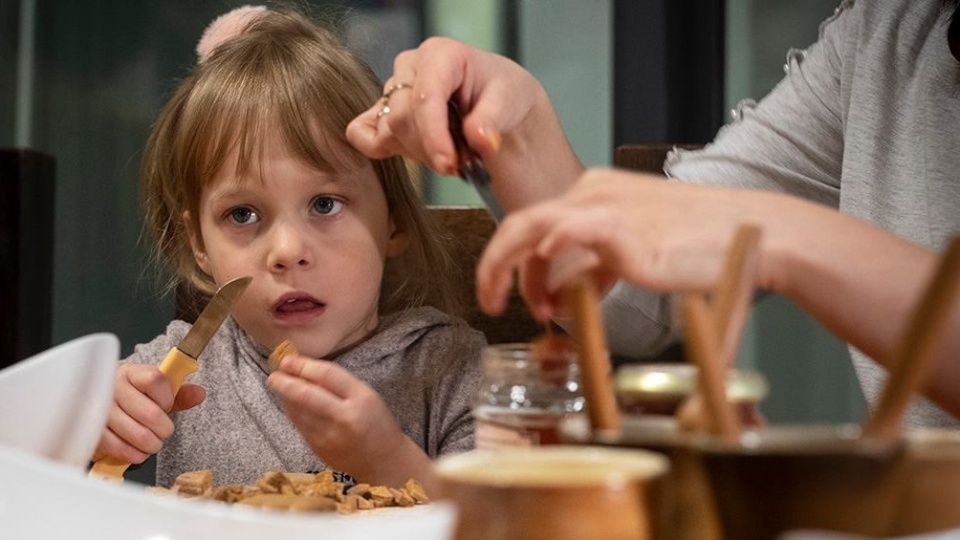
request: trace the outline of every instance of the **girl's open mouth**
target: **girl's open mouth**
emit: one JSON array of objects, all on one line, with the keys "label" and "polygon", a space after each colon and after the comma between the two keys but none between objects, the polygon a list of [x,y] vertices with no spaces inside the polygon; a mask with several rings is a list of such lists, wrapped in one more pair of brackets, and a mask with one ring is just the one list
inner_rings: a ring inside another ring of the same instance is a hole
[{"label": "girl's open mouth", "polygon": [[320,315],[325,311],[325,304],[307,294],[290,294],[281,298],[274,307],[274,314],[280,319],[294,324],[307,322]]}]

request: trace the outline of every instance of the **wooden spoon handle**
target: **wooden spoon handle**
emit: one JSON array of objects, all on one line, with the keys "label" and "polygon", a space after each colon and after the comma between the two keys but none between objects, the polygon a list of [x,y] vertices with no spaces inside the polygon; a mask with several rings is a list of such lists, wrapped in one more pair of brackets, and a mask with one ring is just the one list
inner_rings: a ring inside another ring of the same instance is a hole
[{"label": "wooden spoon handle", "polygon": [[907,324],[906,330],[893,352],[890,372],[880,403],[862,430],[863,436],[875,436],[892,439],[899,436],[903,414],[913,394],[922,387],[932,370],[937,348],[941,343],[960,289],[960,237],[956,237],[951,242],[947,250],[942,256],[932,280],[922,295],[912,317]]}]

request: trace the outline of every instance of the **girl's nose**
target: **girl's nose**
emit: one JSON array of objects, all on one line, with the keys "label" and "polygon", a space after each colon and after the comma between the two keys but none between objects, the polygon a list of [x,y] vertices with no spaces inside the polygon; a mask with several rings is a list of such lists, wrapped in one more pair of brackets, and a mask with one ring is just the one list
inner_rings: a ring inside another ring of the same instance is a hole
[{"label": "girl's nose", "polygon": [[309,267],[312,262],[305,236],[306,232],[291,224],[277,224],[269,238],[268,257],[267,263],[270,270],[279,271],[299,267]]}]

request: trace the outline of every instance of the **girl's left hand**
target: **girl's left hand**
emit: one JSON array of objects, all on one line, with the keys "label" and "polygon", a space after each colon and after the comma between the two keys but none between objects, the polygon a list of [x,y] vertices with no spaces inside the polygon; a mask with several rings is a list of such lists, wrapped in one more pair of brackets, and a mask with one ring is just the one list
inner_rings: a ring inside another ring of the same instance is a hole
[{"label": "girl's left hand", "polygon": [[278,370],[268,377],[268,386],[281,398],[288,416],[314,452],[332,468],[348,473],[359,481],[400,487],[409,478],[420,478],[424,473],[422,466],[431,463],[425,453],[404,434],[379,394],[366,384],[335,363],[296,355],[289,355],[283,359]]}]

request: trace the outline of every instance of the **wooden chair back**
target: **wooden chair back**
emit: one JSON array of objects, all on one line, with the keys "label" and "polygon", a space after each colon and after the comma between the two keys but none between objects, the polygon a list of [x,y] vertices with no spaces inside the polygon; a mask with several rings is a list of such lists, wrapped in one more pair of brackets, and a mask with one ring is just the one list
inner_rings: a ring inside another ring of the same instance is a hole
[{"label": "wooden chair back", "polygon": [[[664,175],[663,168],[668,153],[675,148],[694,150],[702,148],[702,145],[688,144],[628,144],[619,146],[615,149],[614,160],[614,167],[658,175]],[[643,362],[656,363],[663,363],[682,362],[686,361],[686,356],[682,342],[677,342],[657,354],[638,359],[614,356],[614,363],[618,365],[639,360]]]},{"label": "wooden chair back", "polygon": [[688,144],[626,144],[619,146],[615,149],[614,162],[615,167],[654,174],[663,175],[663,167],[668,153],[675,148],[694,150],[702,148],[702,145]]},{"label": "wooden chair back", "polygon": [[[462,309],[461,317],[472,327],[483,332],[490,344],[529,341],[543,332],[543,327],[530,316],[516,290],[512,291],[506,312],[501,317],[490,317],[480,311],[476,301],[475,268],[480,255],[496,228],[496,224],[484,208],[457,206],[437,206],[428,208],[429,213],[444,233],[444,243],[454,262],[454,280]],[[181,282],[176,290],[176,318],[192,323],[209,299],[187,283]],[[390,265],[384,280],[391,281]]]},{"label": "wooden chair back", "polygon": [[535,321],[530,315],[516,289],[511,292],[505,312],[500,317],[492,317],[481,312],[477,304],[475,271],[477,263],[483,251],[496,229],[496,223],[485,208],[458,206],[433,206],[427,209],[444,234],[445,246],[455,264],[454,276],[459,302],[462,308],[461,317],[472,327],[483,332],[490,344],[528,342],[544,332],[543,326]]}]

